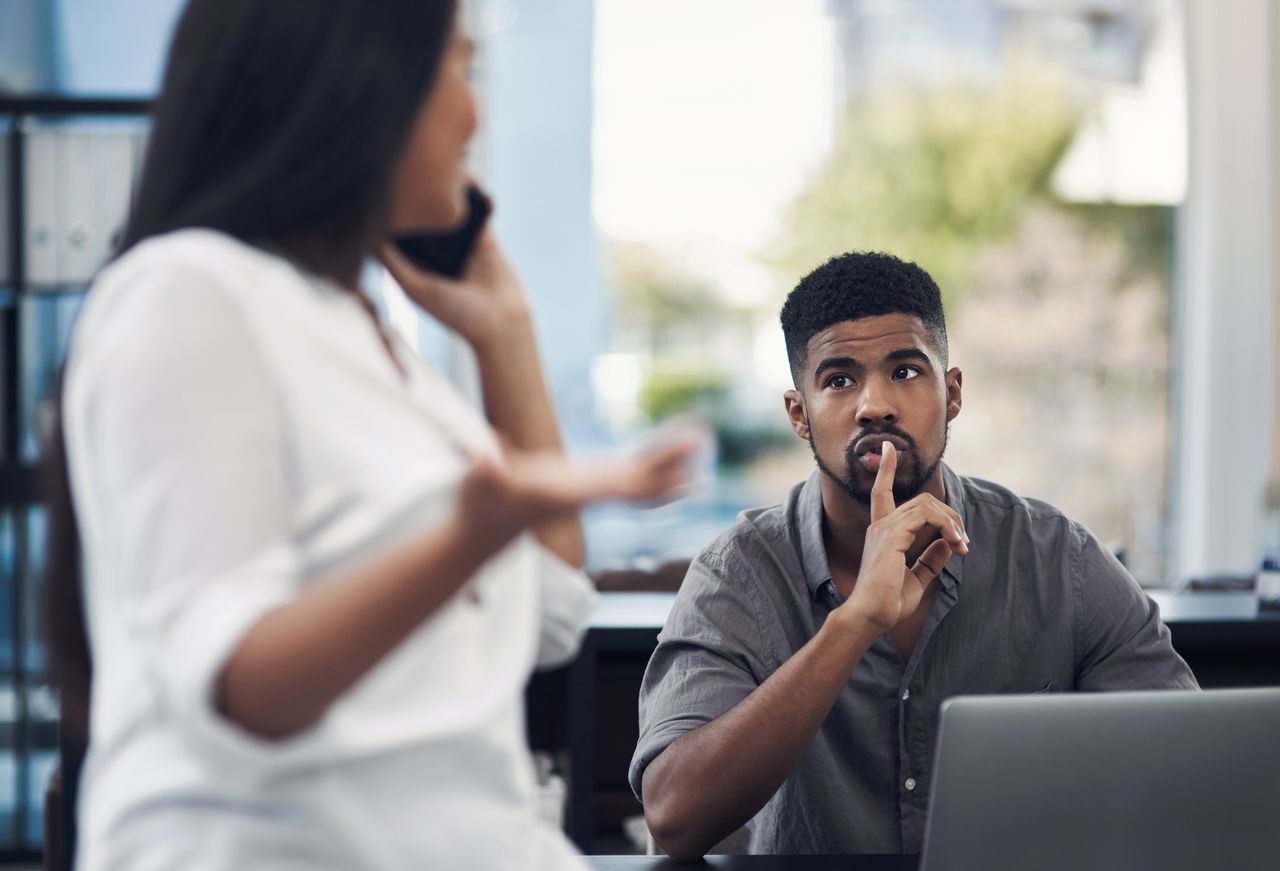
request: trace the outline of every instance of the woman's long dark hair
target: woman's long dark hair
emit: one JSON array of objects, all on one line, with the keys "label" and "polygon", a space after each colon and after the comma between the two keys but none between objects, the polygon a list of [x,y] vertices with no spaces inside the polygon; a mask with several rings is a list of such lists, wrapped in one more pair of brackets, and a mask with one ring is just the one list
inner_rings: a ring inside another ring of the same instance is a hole
[{"label": "woman's long dark hair", "polygon": [[[312,270],[343,280],[355,271],[382,231],[388,212],[392,174],[442,61],[455,18],[455,0],[189,0],[176,27],[159,97],[153,108],[150,138],[137,192],[117,256],[151,236],[187,227],[214,228],[251,244],[282,250]],[[60,690],[64,727],[86,738],[92,664],[84,619],[79,542],[59,406],[45,458],[45,493],[50,519],[44,584],[46,636],[53,680]],[[324,251],[325,262],[307,260]]]}]

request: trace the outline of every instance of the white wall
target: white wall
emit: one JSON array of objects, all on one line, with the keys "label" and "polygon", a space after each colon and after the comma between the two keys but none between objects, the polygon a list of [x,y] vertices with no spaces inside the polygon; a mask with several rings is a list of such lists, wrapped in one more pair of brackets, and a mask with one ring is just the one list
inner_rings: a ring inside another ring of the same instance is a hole
[{"label": "white wall", "polygon": [[[1280,256],[1280,172],[1273,166],[1271,183],[1272,225],[1271,247],[1273,262],[1271,279],[1272,329],[1272,399],[1270,436],[1271,442],[1268,493],[1268,508],[1271,514],[1272,536],[1278,533],[1274,525],[1280,513],[1280,265],[1273,259]],[[1280,158],[1280,55],[1280,13],[1272,7],[1270,17],[1270,62],[1272,145],[1273,159]],[[1270,543],[1273,547],[1280,543],[1272,539]]]},{"label": "white wall", "polygon": [[46,0],[52,7],[57,86],[61,91],[72,94],[151,97],[158,88],[172,28],[185,0]]},{"label": "white wall", "polygon": [[0,0],[0,90],[21,93],[48,92],[53,86],[53,60],[49,36],[50,18],[47,0]]},{"label": "white wall", "polygon": [[1175,581],[1213,573],[1255,571],[1262,555],[1264,490],[1274,434],[1270,431],[1273,370],[1271,325],[1274,288],[1275,201],[1273,172],[1275,99],[1271,85],[1272,11],[1267,0],[1187,0],[1186,11],[1188,48],[1189,170],[1187,202],[1180,216],[1175,322],[1175,428],[1170,563]]},{"label": "white wall", "polygon": [[591,361],[603,345],[609,302],[591,212],[592,55],[595,0],[488,0],[480,5],[481,70],[485,129],[477,147],[480,166],[496,203],[494,222],[500,239],[529,289],[547,376],[567,441],[577,446],[600,440],[589,376]]}]

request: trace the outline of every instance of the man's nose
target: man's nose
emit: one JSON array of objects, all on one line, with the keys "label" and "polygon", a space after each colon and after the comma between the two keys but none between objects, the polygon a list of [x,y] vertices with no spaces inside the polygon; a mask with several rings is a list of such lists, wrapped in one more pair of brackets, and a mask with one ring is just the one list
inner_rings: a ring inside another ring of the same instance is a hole
[{"label": "man's nose", "polygon": [[891,392],[885,385],[872,382],[867,384],[863,391],[858,411],[858,424],[864,426],[894,422],[897,420],[896,407],[892,401]]}]

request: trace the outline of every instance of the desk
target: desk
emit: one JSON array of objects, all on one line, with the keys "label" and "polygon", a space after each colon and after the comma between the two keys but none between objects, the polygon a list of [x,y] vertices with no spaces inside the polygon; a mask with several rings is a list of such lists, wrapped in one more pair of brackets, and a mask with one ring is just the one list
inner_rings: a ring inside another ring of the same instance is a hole
[{"label": "desk", "polygon": [[1216,688],[1256,686],[1280,686],[1280,610],[1259,610],[1257,598],[1248,593],[1179,593],[1160,591],[1147,591],[1161,609],[1162,618],[1170,630],[1174,648],[1189,664],[1204,688]]},{"label": "desk", "polygon": [[[571,666],[540,678],[530,689],[531,720],[568,717],[561,728],[541,728],[531,721],[531,742],[538,747],[557,747],[569,753],[567,832],[584,853],[595,849],[597,818],[616,819],[626,813],[639,813],[640,808],[623,784],[627,764],[637,736],[636,697],[641,676],[676,594],[672,593],[604,593],[591,621],[580,654]],[[1174,645],[1206,688],[1241,686],[1280,685],[1280,612],[1259,610],[1254,596],[1240,593],[1182,593],[1149,590],[1171,632]],[[611,789],[603,805],[599,787],[603,781]]]},{"label": "desk", "polygon": [[680,864],[663,857],[637,856],[586,856],[587,864],[596,871],[680,871],[684,869],[725,869],[729,871],[831,871],[917,871],[920,857],[916,855],[864,855],[844,856],[819,855],[815,856],[712,856],[698,864]]}]

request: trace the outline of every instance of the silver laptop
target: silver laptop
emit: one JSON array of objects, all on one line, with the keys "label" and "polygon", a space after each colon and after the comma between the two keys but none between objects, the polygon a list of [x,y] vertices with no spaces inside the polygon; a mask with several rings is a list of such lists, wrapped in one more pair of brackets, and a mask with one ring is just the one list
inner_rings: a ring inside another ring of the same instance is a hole
[{"label": "silver laptop", "polygon": [[1000,871],[1006,869],[1117,871],[1196,869],[1280,869],[1280,689],[979,697],[960,697],[943,703],[921,871]]}]

